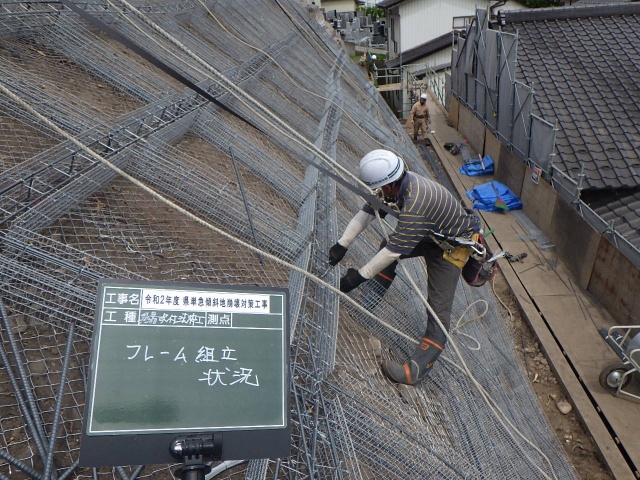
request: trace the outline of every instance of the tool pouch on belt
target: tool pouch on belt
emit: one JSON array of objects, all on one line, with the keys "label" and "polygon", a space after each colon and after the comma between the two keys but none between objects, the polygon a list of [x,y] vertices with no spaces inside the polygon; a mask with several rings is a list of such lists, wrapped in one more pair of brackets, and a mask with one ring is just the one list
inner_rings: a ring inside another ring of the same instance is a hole
[{"label": "tool pouch on belt", "polygon": [[469,259],[462,269],[462,276],[466,283],[471,286],[478,287],[483,286],[486,282],[488,280],[492,279],[495,273],[494,266],[495,268],[495,262],[487,262],[483,260],[479,260],[470,255]]},{"label": "tool pouch on belt", "polygon": [[447,251],[446,249],[443,253],[443,258],[456,266],[462,270],[470,257],[471,249],[466,246],[457,246],[453,250]]},{"label": "tool pouch on belt", "polygon": [[[482,256],[475,254],[470,255],[466,263],[462,268],[462,276],[466,283],[471,286],[478,287],[483,286],[486,282],[488,280],[492,279],[495,273],[495,261],[490,262],[486,261],[492,256],[487,248],[484,255]],[[478,243],[482,243],[483,239],[480,233],[477,238],[473,237]]]}]

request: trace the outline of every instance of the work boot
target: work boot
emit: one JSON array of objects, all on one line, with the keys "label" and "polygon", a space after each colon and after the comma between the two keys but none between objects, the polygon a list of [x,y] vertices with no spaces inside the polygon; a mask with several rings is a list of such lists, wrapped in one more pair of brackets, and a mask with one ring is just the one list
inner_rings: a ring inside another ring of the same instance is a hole
[{"label": "work boot", "polygon": [[427,376],[435,361],[444,348],[438,344],[427,338],[422,338],[420,344],[416,349],[409,362],[402,365],[400,363],[390,360],[383,361],[382,366],[383,374],[393,382],[409,385],[415,385],[420,382]]}]

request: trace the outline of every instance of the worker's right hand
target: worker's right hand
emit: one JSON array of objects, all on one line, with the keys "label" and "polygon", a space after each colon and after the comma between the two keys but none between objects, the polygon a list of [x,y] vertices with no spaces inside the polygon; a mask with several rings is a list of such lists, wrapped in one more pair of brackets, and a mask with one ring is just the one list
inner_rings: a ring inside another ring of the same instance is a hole
[{"label": "worker's right hand", "polygon": [[337,243],[331,247],[329,251],[329,264],[334,266],[342,260],[347,252],[347,248],[338,243]]}]

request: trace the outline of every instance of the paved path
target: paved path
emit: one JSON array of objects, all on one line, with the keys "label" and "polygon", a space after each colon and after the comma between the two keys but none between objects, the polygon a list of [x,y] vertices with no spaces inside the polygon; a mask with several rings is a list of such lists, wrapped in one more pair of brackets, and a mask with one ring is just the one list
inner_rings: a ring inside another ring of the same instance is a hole
[{"label": "paved path", "polygon": [[[588,293],[580,288],[569,271],[558,258],[552,245],[545,243],[544,235],[530,222],[523,211],[502,213],[481,212],[487,229],[494,229],[494,233],[487,240],[493,252],[500,250],[515,254],[526,252],[528,256],[521,262],[500,261],[500,265],[525,317],[540,340],[541,346],[587,431],[592,435],[606,463],[617,480],[630,480],[640,478],[640,404],[613,396],[601,387],[598,379],[603,366],[619,359],[598,333],[599,328],[615,325],[612,318]],[[463,162],[461,155],[452,155],[442,147],[446,142],[459,143],[464,140],[457,131],[448,125],[446,112],[432,106],[431,117],[434,134],[430,136],[434,148],[459,194],[466,199],[466,191],[475,185],[491,181],[492,177],[469,177],[459,173],[458,168]]]}]

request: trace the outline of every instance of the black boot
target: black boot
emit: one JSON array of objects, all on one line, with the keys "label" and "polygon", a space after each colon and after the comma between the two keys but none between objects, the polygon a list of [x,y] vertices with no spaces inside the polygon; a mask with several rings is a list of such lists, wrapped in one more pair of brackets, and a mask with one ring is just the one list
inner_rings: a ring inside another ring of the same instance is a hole
[{"label": "black boot", "polygon": [[422,338],[420,343],[414,352],[408,363],[403,364],[390,360],[383,361],[382,366],[382,370],[385,376],[393,382],[409,385],[414,385],[420,382],[427,376],[435,361],[444,349],[444,347],[427,338]]}]

